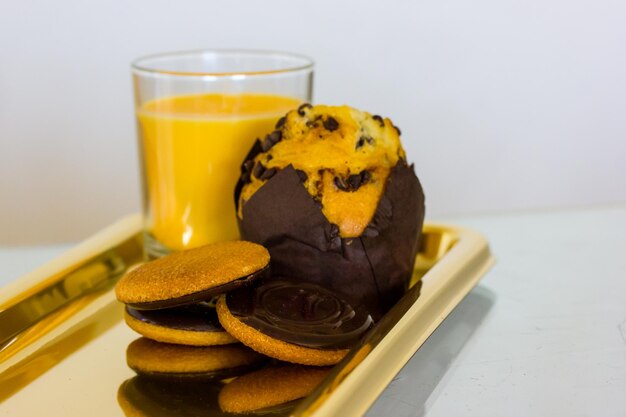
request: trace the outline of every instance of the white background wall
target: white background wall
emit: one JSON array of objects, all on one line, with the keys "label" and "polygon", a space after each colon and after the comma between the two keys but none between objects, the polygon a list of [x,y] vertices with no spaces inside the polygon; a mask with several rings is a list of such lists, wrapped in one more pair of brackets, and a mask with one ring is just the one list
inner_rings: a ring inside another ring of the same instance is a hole
[{"label": "white background wall", "polygon": [[79,240],[124,214],[139,210],[137,162],[129,62],[137,56],[164,51],[210,47],[239,47],[287,50],[311,55],[317,62],[315,102],[345,103],[391,117],[402,128],[404,142],[427,192],[428,216],[481,212],[493,212],[626,201],[626,2],[619,0],[449,0],[405,1],[344,0],[184,1],[144,0],[88,1],[0,0],[0,244]]}]

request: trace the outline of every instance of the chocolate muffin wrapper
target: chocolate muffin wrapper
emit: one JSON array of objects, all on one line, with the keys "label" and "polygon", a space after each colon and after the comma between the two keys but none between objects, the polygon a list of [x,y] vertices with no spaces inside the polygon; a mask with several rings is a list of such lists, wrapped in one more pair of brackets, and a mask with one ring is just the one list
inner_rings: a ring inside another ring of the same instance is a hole
[{"label": "chocolate muffin wrapper", "polygon": [[[376,321],[398,301],[408,285],[418,248],[425,211],[423,190],[413,168],[401,160],[392,170],[372,220],[359,238],[342,238],[337,235],[337,227],[331,224],[324,215],[320,204],[310,196],[293,167],[289,166],[274,175],[243,205],[239,228],[243,239],[262,244],[269,249],[271,257],[271,275],[276,276],[286,276],[321,285],[342,295],[347,301],[364,304]],[[252,159],[262,150],[257,142],[246,159]],[[240,180],[235,191],[235,200],[237,205],[243,184]]]}]

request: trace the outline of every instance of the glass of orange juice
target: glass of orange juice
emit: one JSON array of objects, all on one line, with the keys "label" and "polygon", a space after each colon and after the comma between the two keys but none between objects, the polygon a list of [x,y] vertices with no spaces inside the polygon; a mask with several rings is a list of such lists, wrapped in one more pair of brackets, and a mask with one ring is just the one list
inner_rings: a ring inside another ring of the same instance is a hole
[{"label": "glass of orange juice", "polygon": [[240,166],[255,140],[271,132],[279,118],[288,111],[312,99],[313,61],[307,57],[279,52],[240,50],[202,50],[155,55],[138,59],[132,65],[142,177],[144,220],[144,245],[147,258],[155,258],[171,252],[225,240],[233,240],[239,237],[234,202],[234,188],[240,174]]}]

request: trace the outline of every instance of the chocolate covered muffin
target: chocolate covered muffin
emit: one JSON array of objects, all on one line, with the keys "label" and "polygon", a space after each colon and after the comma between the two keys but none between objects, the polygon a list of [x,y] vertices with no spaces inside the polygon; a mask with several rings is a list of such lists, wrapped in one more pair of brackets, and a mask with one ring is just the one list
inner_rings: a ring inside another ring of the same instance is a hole
[{"label": "chocolate covered muffin", "polygon": [[424,194],[412,166],[408,165],[400,140],[400,131],[390,120],[345,106],[313,106],[305,104],[280,119],[274,131],[255,143],[242,166],[242,175],[235,191],[241,238],[264,245],[270,251],[272,275],[289,277],[316,284],[335,292],[352,305],[364,305],[375,321],[395,304],[402,295],[412,274],[424,217]]}]

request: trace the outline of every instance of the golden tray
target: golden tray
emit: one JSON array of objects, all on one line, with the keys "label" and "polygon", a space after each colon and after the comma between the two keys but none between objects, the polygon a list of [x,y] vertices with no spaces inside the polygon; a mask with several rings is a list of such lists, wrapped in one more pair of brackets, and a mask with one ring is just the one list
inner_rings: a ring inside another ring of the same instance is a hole
[{"label": "golden tray", "polygon": [[[116,301],[112,289],[118,278],[131,266],[142,260],[141,219],[139,214],[122,219],[56,259],[0,290],[0,415],[23,416],[48,415],[81,416],[123,416],[116,394],[122,383],[135,375],[126,365],[125,352],[127,345],[138,336],[123,323],[123,306]],[[446,317],[477,283],[494,262],[486,240],[476,231],[450,225],[425,224],[422,244],[416,263],[412,283],[422,280],[422,286],[412,286],[405,295],[362,341],[337,365],[311,395],[299,402],[289,416],[362,416],[402,367]]]}]

